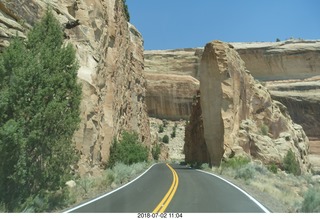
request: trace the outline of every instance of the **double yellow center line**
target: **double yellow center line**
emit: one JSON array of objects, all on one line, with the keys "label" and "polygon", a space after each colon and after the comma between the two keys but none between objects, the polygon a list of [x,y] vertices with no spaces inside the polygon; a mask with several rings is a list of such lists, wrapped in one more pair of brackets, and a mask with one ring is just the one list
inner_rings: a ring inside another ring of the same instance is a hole
[{"label": "double yellow center line", "polygon": [[179,181],[178,176],[175,170],[168,164],[166,164],[171,171],[173,175],[173,181],[170,188],[164,197],[161,201],[153,211],[152,213],[163,213],[166,209],[171,201],[177,189]]}]

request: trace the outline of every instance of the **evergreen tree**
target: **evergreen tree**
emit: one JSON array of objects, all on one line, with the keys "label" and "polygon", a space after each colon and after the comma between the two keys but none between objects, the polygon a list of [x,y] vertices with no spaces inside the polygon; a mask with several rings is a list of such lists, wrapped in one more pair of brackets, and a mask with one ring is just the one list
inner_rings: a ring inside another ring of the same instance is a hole
[{"label": "evergreen tree", "polygon": [[46,195],[63,187],[70,174],[70,165],[76,161],[75,150],[72,140],[73,133],[77,128],[80,121],[80,114],[81,88],[77,81],[78,64],[75,56],[75,52],[71,45],[64,45],[62,28],[49,10],[42,20],[29,32],[26,42],[15,38],[10,46],[0,55],[0,195],[0,202],[4,203],[9,211],[17,210],[16,206],[35,197],[48,199]]}]

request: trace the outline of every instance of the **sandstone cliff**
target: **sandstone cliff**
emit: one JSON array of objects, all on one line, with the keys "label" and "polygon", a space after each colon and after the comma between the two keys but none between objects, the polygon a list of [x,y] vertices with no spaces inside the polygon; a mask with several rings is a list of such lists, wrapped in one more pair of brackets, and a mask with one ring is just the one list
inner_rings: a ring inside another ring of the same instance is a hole
[{"label": "sandstone cliff", "polygon": [[[312,85],[309,89],[310,81],[319,81],[315,77],[320,76],[320,41],[290,40],[289,41],[275,42],[235,43],[231,43],[237,51],[242,59],[246,63],[246,67],[256,79],[266,81],[266,85],[274,98],[284,103],[289,106],[294,106],[288,108],[289,113],[294,121],[302,125],[308,136],[320,138],[320,127],[313,121],[320,121],[317,109],[320,105],[317,89]],[[204,48],[195,48],[193,49],[182,49],[158,51],[145,51],[145,72],[149,74],[162,74],[189,75],[199,80],[199,65]],[[150,99],[148,99],[148,107],[158,101],[162,97],[155,95]],[[191,110],[192,97],[186,96],[190,103],[185,105],[189,107],[187,111]],[[177,110],[171,113],[176,113],[175,118],[183,118]],[[169,93],[171,91],[166,91],[169,87],[163,86],[162,91]],[[149,92],[154,93],[152,87],[147,90],[147,97]],[[175,97],[172,96],[171,104],[175,104]],[[289,84],[292,82],[301,84],[298,86]],[[281,83],[275,83],[274,80],[281,80]],[[158,111],[162,111],[161,106],[158,106]],[[312,122],[315,126],[311,126]]]},{"label": "sandstone cliff", "polygon": [[202,53],[197,53],[195,49],[183,49],[181,50],[166,50],[146,51],[144,52],[145,64],[144,72],[147,80],[147,87],[146,100],[149,116],[164,119],[176,120],[188,118],[191,112],[192,106],[192,102],[196,92],[199,88],[199,82],[196,78],[198,73],[199,57]]},{"label": "sandstone cliff", "polygon": [[320,41],[289,40],[289,41],[269,43],[232,43],[245,63],[247,67],[254,77],[260,80],[273,80],[296,79],[304,79],[320,74]]},{"label": "sandstone cliff", "polygon": [[[81,123],[80,128],[75,134],[74,140],[82,156],[81,162],[87,163],[91,165],[104,163],[108,160],[110,144],[113,138],[118,137],[122,130],[136,131],[144,144],[150,146],[150,134],[149,121],[146,110],[145,97],[145,89],[146,81],[142,73],[143,67],[143,41],[141,35],[134,26],[127,22],[124,14],[122,1],[116,0],[54,0],[50,1],[42,0],[31,0],[27,1],[19,0],[5,0],[0,2],[0,46],[8,46],[10,38],[18,33],[20,37],[25,37],[26,33],[45,11],[48,5],[52,8],[57,18],[65,28],[66,41],[71,42],[76,49],[80,65],[78,76],[83,88],[83,97],[81,105]],[[82,173],[87,171],[84,165],[79,165]]]},{"label": "sandstone cliff", "polygon": [[[304,172],[309,168],[308,153],[308,139],[303,130],[302,127],[292,122],[285,106],[279,102],[273,101],[267,89],[259,83],[249,74],[245,67],[244,63],[232,45],[223,43],[219,41],[214,41],[206,45],[201,61],[200,70],[200,90],[201,96],[200,101],[201,105],[204,137],[209,155],[209,160],[212,165],[219,165],[223,157],[227,158],[239,154],[246,154],[265,163],[274,163],[281,165],[283,158],[289,149],[293,150],[300,165]],[[193,154],[186,154],[191,160],[198,161],[192,158]],[[191,117],[190,121],[196,120]]]},{"label": "sandstone cliff", "polygon": [[266,82],[266,85],[271,94],[273,98],[281,102],[287,106],[289,113],[294,121],[302,125],[309,138],[310,137],[320,137],[320,114],[319,110],[320,104],[320,82],[319,77],[314,77],[309,79],[301,80],[290,80],[278,81]]},{"label": "sandstone cliff", "polygon": [[[275,42],[234,43],[231,43],[237,51],[245,63],[247,68],[256,79],[270,81],[270,80],[297,79],[304,79],[319,75],[320,71],[320,41],[316,40],[312,41],[298,40],[287,40],[289,41]],[[198,79],[199,79],[199,66],[201,58],[203,52],[203,48],[191,48],[187,49],[165,50],[157,50],[145,51],[145,72],[155,74],[170,74],[189,75]]]},{"label": "sandstone cliff", "polygon": [[146,73],[147,84],[146,89],[147,90],[146,97],[146,103],[148,107],[148,112],[149,116],[158,118],[163,119],[176,120],[183,119],[187,119],[191,113],[192,100],[195,96],[196,91],[199,87],[199,81],[191,76],[185,75],[163,74],[156,74]]}]

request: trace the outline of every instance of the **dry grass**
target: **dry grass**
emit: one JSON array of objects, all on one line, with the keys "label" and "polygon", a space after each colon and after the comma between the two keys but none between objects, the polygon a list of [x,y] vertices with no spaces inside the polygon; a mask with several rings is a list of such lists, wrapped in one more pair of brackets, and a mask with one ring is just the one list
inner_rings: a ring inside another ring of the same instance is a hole
[{"label": "dry grass", "polygon": [[[320,182],[313,179],[311,174],[307,174],[300,176],[294,176],[278,169],[276,174],[269,170],[259,162],[251,162],[247,166],[236,168],[214,168],[210,169],[207,164],[203,164],[202,169],[206,171],[212,172],[225,178],[242,188],[262,203],[272,211],[281,213],[300,212],[305,195],[310,188],[320,188]],[[180,132],[175,142],[169,145],[171,154],[173,151],[178,152],[178,150],[184,142],[184,133]],[[163,124],[161,120],[153,119],[152,122],[156,132],[159,124]],[[169,121],[169,126],[166,131],[170,131],[174,123]],[[181,120],[178,124],[177,130],[184,124]],[[174,154],[175,157],[181,158],[179,154]],[[316,147],[313,147],[313,153]],[[170,133],[162,133],[166,135]],[[320,152],[317,156],[319,157]]]},{"label": "dry grass", "polygon": [[70,195],[69,207],[74,206],[86,200],[91,199],[101,194],[106,193],[115,189],[127,183],[135,178],[149,167],[153,163],[142,162],[144,163],[136,163],[129,166],[121,163],[117,163],[112,169],[107,169],[100,175],[83,177],[76,180],[76,186],[72,188],[69,188]]},{"label": "dry grass", "polygon": [[253,177],[239,177],[239,169],[226,168],[222,171],[218,168],[213,168],[211,171],[229,180],[246,191],[274,212],[285,213],[296,212],[300,212],[305,195],[309,188],[319,188],[319,183],[312,179],[311,174],[307,174],[300,176],[295,176],[279,170],[277,174],[272,173],[260,164],[251,162],[241,169],[246,168],[253,172]]}]

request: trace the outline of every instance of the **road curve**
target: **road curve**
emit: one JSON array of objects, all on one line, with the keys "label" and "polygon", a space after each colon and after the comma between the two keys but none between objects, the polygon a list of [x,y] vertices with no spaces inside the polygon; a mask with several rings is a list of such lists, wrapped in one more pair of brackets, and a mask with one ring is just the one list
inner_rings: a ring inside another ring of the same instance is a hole
[{"label": "road curve", "polygon": [[263,206],[247,194],[230,183],[227,182],[216,176],[180,165],[171,165],[177,171],[179,178],[179,185],[176,193],[170,204],[166,210],[168,212],[203,213],[258,213],[269,212]]},{"label": "road curve", "polygon": [[[158,207],[161,201],[164,200],[166,195],[172,197],[166,204],[166,208],[165,212],[194,213],[233,213],[231,212],[239,213],[243,212],[247,213],[268,212],[264,207],[252,198],[232,185],[226,182],[218,177],[180,165],[174,164],[170,165],[174,170],[165,164],[161,163],[153,166],[136,180],[125,186],[115,192],[111,192],[88,203],[86,203],[65,212],[78,213],[85,212],[92,213],[96,212],[101,213],[105,212],[112,213],[125,213],[152,212]],[[171,188],[175,188],[173,196],[170,190]]]}]

